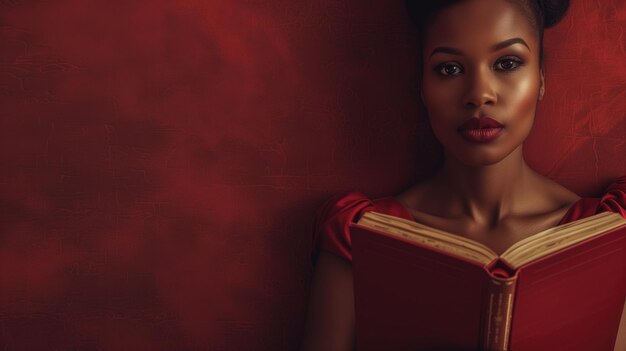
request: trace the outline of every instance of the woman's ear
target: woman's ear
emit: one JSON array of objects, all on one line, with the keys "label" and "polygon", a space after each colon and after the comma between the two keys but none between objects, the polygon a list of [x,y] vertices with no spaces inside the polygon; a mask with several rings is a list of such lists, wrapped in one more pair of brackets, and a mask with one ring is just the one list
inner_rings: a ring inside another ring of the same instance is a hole
[{"label": "woman's ear", "polygon": [[544,76],[543,69],[541,69],[540,74],[540,84],[539,95],[538,99],[541,100],[542,100],[545,93],[545,81]]}]

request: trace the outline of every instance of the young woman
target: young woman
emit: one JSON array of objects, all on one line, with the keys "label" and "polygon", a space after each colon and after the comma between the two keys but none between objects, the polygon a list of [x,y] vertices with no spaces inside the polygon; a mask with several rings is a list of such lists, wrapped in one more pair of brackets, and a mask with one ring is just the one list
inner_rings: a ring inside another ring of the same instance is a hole
[{"label": "young woman", "polygon": [[[357,220],[364,212],[372,210],[402,217],[453,233],[460,233],[489,247],[499,254],[516,242],[542,230],[607,210],[619,212],[626,218],[626,177],[620,178],[608,188],[601,198],[581,198],[571,191],[532,170],[523,159],[522,146],[532,127],[537,104],[546,93],[543,70],[543,30],[559,21],[567,11],[568,1],[513,0],[415,1],[407,0],[409,11],[419,27],[421,55],[421,97],[431,128],[444,149],[443,166],[428,179],[395,196],[371,199],[358,192],[333,197],[319,210],[315,226],[315,268],[305,334],[301,350],[352,350],[354,346],[355,318],[353,295],[349,223]],[[622,327],[617,346],[623,342],[626,332]]]}]

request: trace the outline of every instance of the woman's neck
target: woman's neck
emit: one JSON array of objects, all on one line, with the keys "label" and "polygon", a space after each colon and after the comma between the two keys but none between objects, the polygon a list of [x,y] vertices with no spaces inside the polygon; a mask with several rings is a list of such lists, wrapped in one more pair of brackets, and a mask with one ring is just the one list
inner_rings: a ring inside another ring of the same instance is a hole
[{"label": "woman's neck", "polygon": [[435,177],[446,200],[450,205],[449,209],[456,215],[467,217],[477,224],[494,227],[502,219],[512,213],[519,212],[519,208],[530,199],[531,189],[530,182],[534,179],[533,172],[524,161],[522,149],[521,145],[500,162],[488,166],[472,167],[461,163],[447,154],[443,166]]}]

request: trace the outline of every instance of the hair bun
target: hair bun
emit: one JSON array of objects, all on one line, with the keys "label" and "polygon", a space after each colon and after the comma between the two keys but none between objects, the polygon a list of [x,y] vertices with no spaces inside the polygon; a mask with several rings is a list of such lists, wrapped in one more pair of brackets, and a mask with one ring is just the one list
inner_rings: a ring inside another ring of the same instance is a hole
[{"label": "hair bun", "polygon": [[537,0],[543,14],[544,28],[548,28],[553,26],[560,22],[567,12],[570,3],[569,0]]},{"label": "hair bun", "polygon": [[[522,2],[525,8],[529,5],[532,15],[539,17],[537,20],[543,20],[543,25],[541,29],[552,27],[562,20],[566,14],[570,4],[570,0],[524,0]],[[420,26],[431,16],[447,6],[460,2],[460,0],[405,0],[405,5],[408,11],[409,16],[413,23]]]}]

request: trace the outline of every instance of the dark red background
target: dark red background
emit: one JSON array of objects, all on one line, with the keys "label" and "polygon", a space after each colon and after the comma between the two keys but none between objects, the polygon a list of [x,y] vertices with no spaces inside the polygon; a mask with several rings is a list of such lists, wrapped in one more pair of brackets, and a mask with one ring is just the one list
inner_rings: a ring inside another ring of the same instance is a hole
[{"label": "dark red background", "polygon": [[[294,350],[302,337],[311,273],[310,259],[312,214],[325,198],[336,192],[359,190],[373,197],[395,194],[431,171],[434,160],[432,143],[418,121],[414,34],[400,1],[359,2],[355,1],[15,1],[0,1],[1,228],[0,245],[0,349],[11,350]],[[595,195],[613,178],[626,173],[626,65],[626,5],[624,1],[575,0],[570,14],[557,28],[546,32],[547,91],[526,149],[527,159],[536,169],[582,195]]]}]

